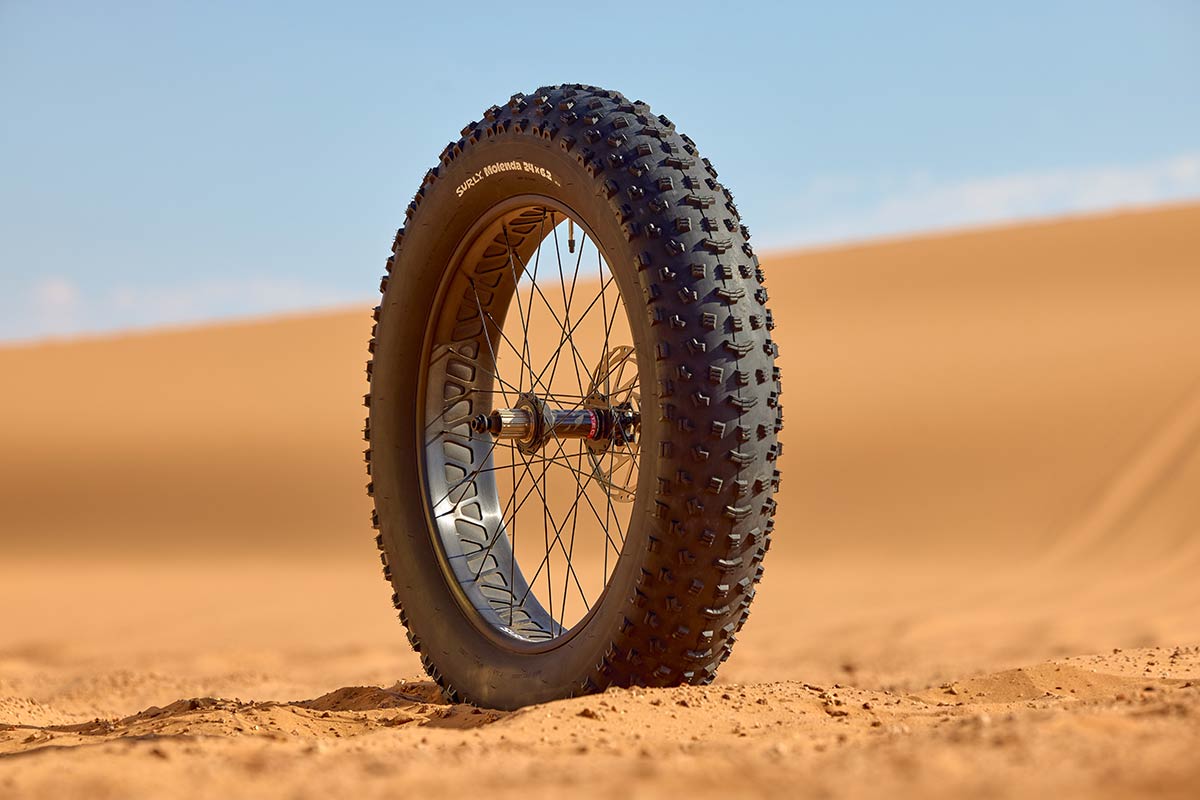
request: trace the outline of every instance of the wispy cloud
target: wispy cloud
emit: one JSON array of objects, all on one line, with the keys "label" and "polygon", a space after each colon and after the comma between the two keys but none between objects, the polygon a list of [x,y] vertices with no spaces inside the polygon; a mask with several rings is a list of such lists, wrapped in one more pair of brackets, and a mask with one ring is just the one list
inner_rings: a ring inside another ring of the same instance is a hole
[{"label": "wispy cloud", "polygon": [[64,332],[73,332],[80,323],[81,292],[77,284],[68,278],[57,276],[50,276],[37,281],[30,289],[25,313],[33,316],[35,323],[39,328]]},{"label": "wispy cloud", "polygon": [[1021,172],[1005,175],[946,181],[920,173],[897,179],[869,179],[831,176],[815,179],[795,195],[788,213],[794,224],[790,230],[776,223],[768,233],[768,244],[820,243],[1007,222],[1057,215],[1094,212],[1200,198],[1200,151],[1149,163]]}]

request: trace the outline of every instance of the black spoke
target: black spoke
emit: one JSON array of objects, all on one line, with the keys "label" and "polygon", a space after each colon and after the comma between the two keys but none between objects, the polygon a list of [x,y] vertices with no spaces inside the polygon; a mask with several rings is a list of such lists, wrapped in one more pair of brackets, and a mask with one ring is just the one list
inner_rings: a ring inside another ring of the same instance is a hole
[{"label": "black spoke", "polygon": [[[610,278],[602,284],[601,290],[597,297],[592,300],[579,318],[567,330],[562,341],[568,342],[572,340],[572,336],[584,319],[595,306],[600,297],[614,279]],[[539,379],[550,366],[548,363],[539,374]]]},{"label": "black spoke", "polygon": [[[567,345],[571,348],[572,359],[578,370],[578,363],[582,361],[586,371],[587,365],[575,347],[572,335],[574,328],[566,325],[554,312],[548,300],[537,284],[533,282],[531,286],[530,306],[532,305],[533,293],[537,294],[562,332],[559,346],[556,350],[556,354],[549,359],[546,364],[538,374],[537,378],[539,382],[552,363],[556,363],[563,344]],[[521,260],[519,254],[516,254],[517,261]]]},{"label": "black spoke", "polygon": [[[574,290],[583,251],[586,246],[587,239],[586,232],[579,244],[579,251],[573,276],[570,296],[567,292],[566,282],[562,267],[561,250],[559,246],[557,235],[557,227],[552,229],[554,238],[560,282],[563,299],[563,310],[564,325],[570,325],[570,304],[574,294]],[[555,352],[553,366],[546,384],[553,385],[562,350],[562,341]],[[576,377],[580,395],[583,396],[585,391],[577,360],[572,356],[572,364]]]},{"label": "black spoke", "polygon": [[[562,530],[565,526],[565,518],[562,526],[556,525],[552,515],[547,507],[544,518],[549,520],[551,525],[555,526],[556,535],[553,541],[547,544],[546,553],[538,564],[535,574],[528,582],[528,587],[519,602],[523,603],[531,591],[542,571],[548,565],[553,549],[553,545],[556,544],[565,551],[565,547],[561,542],[561,536]],[[577,587],[583,600],[587,604],[587,598],[575,575]],[[546,495],[538,490],[544,504],[548,504]],[[567,571],[574,573],[573,567],[568,558]],[[577,491],[577,495],[583,492],[582,484]]]},{"label": "black spoke", "polygon": [[[579,503],[577,494],[569,512],[571,516],[571,533],[569,543],[567,550],[567,562],[572,564],[577,528]],[[566,615],[566,598],[567,586],[566,575],[564,575],[564,583],[562,597],[562,603],[559,615],[557,620],[560,631],[564,630],[564,622]],[[580,457],[582,457],[582,444],[580,447]]]}]

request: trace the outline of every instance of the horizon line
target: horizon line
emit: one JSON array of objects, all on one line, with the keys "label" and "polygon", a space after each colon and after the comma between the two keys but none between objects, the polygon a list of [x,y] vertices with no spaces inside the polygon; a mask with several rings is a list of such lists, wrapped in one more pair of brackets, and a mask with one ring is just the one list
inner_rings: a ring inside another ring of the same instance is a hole
[{"label": "horizon line", "polygon": [[[1200,197],[1182,200],[1133,202],[1103,209],[1015,217],[1003,220],[915,229],[909,232],[881,234],[788,245],[771,245],[758,254],[761,261],[768,264],[772,258],[802,256],[984,234],[1023,228],[1032,228],[1099,220],[1107,218],[1177,211],[1200,205]],[[323,316],[333,316],[367,308],[373,299],[368,292],[361,301],[343,301],[284,310],[212,316],[201,319],[97,329],[63,334],[39,334],[0,339],[0,352],[41,347],[109,341],[158,335],[182,334],[216,328],[253,326]]]}]

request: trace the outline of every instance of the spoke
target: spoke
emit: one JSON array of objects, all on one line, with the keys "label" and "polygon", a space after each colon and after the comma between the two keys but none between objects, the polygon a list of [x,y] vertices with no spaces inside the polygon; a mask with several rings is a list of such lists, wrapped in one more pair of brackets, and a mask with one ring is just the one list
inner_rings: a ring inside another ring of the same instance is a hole
[{"label": "spoke", "polygon": [[640,454],[640,440],[633,444],[632,452],[628,461],[629,466],[625,483],[625,486],[635,485],[636,489],[635,468],[640,476],[640,468],[639,464]]},{"label": "spoke", "polygon": [[[566,329],[566,338],[564,341],[572,340],[571,337],[598,302],[600,298],[599,293],[589,304],[581,315],[569,329]],[[600,292],[603,293],[607,288],[616,278],[611,277],[603,283]],[[545,369],[549,367],[548,363],[542,371],[544,373]]]},{"label": "spoke", "polygon": [[[533,315],[533,295],[531,291],[526,307],[526,313],[523,319],[523,340],[530,377],[530,390],[533,391],[533,377],[532,354],[530,345],[529,330]],[[544,228],[546,217],[546,211],[543,207],[539,222],[538,243],[535,251],[532,272],[529,282],[533,289],[537,289],[537,275],[543,243],[545,239]],[[530,275],[529,267],[522,262],[522,279]],[[521,262],[520,254],[510,250],[510,263],[514,255]],[[519,286],[516,296],[519,308]]]},{"label": "spoke", "polygon": [[[571,507],[570,514],[572,519],[571,526],[571,534],[568,549],[567,559],[568,563],[572,563],[577,528],[579,499],[577,494]],[[566,613],[566,595],[567,589],[566,576],[564,576],[563,600],[559,618],[559,625],[560,631],[564,628],[564,624]],[[582,459],[583,444],[579,442],[579,452],[578,457]]]},{"label": "spoke", "polygon": [[[597,296],[597,298],[593,299],[579,320],[572,327],[572,331],[577,328],[582,321],[595,305],[600,296]],[[579,398],[577,402],[562,410],[574,410],[582,407],[585,398]],[[535,379],[535,383],[541,386],[541,377],[550,366],[549,361]],[[609,283],[614,279],[610,278]]]},{"label": "spoke", "polygon": [[451,349],[452,353],[462,359],[485,372],[489,376],[499,382],[502,386],[501,393],[505,392],[503,387],[507,387],[513,391],[518,391],[513,385],[485,366],[477,360]]},{"label": "spoke", "polygon": [[[586,501],[598,523],[603,525],[604,523],[591,500],[590,496],[585,493],[582,498]],[[612,545],[615,552],[620,553],[620,548],[613,540],[609,534],[606,526],[604,530],[606,540]],[[620,539],[622,543],[625,541],[625,534],[621,527],[619,519],[613,521],[620,535]]]},{"label": "spoke", "polygon": [[[595,481],[602,486],[609,486],[615,488],[622,488],[609,481],[605,481],[597,479],[594,472],[588,472],[570,465],[569,461],[569,457],[549,457],[541,459],[551,465],[559,467],[581,476]],[[517,450],[516,446],[504,442],[501,446],[507,447]],[[495,467],[497,471],[506,467]]]},{"label": "spoke", "polygon": [[[605,326],[601,366],[597,368],[597,374],[602,369],[606,372],[603,378],[603,392],[606,397],[611,394],[609,388],[611,369],[607,364],[610,351],[609,342],[609,335],[611,326],[606,308],[606,298],[607,292],[606,287],[601,293],[601,304],[602,320]],[[597,264],[598,272],[602,277],[603,273],[600,257],[598,252]],[[596,375],[597,389],[599,387],[600,374]],[[616,305],[614,303],[614,313]]]},{"label": "spoke", "polygon": [[[488,311],[479,306],[479,310],[486,320],[491,322],[499,334],[503,343],[507,344],[518,359],[522,367],[527,367],[532,374],[532,366],[525,361],[524,356],[521,349],[516,346],[504,332],[502,327]],[[493,358],[498,358],[498,354],[492,349]],[[490,337],[487,337],[490,348],[491,344]],[[477,292],[476,293],[477,306],[479,302]],[[486,323],[485,325],[485,335],[486,333]]]},{"label": "spoke", "polygon": [[[557,226],[551,230],[554,237],[558,269],[560,277],[560,287],[563,298],[563,313],[564,321],[560,326],[560,342],[555,351],[554,362],[547,384],[553,385],[562,351],[562,332],[570,322],[570,307],[574,294],[575,284],[587,238],[586,232],[581,240],[573,276],[570,297],[567,293],[565,277],[562,267],[561,250],[558,243],[557,232]],[[578,359],[572,357],[572,363],[581,396],[585,394],[582,378],[579,368]]]},{"label": "spoke", "polygon": [[[603,482],[596,480],[594,473],[588,476],[588,482],[580,482],[579,473],[574,476],[580,492],[596,514],[597,521],[602,524],[602,529],[606,538],[611,542],[611,538],[609,537],[607,521],[600,520],[599,514],[595,512],[595,509],[585,491],[587,487],[593,482],[603,485]],[[622,542],[624,543],[625,535],[621,528],[618,520],[615,520],[618,530],[621,535]],[[605,494],[610,500],[611,506],[611,496],[606,489]],[[561,451],[562,441],[555,437],[560,443],[560,453]],[[578,495],[574,501],[578,503]],[[606,567],[605,572],[606,577],[608,573]],[[607,548],[604,553],[607,555]],[[618,553],[620,548],[616,548]]]},{"label": "spoke", "polygon": [[[545,506],[545,515],[549,518],[550,524],[555,527],[556,533],[554,539],[547,548],[545,556],[541,559],[533,578],[527,581],[528,588],[522,597],[520,603],[524,603],[541,573],[543,568],[547,567],[554,544],[558,544],[559,548],[566,554],[565,546],[561,542],[562,531],[565,527],[565,518],[562,526],[558,525],[550,512],[547,497],[539,490],[539,494]],[[574,578],[578,590],[585,605],[590,608],[590,604],[584,591],[572,564],[568,558],[567,569]],[[581,484],[576,495],[584,492]]]},{"label": "spoke", "polygon": [[[610,512],[612,511],[611,492],[605,491],[605,497],[607,501],[605,515],[604,528],[607,536],[609,525]],[[608,575],[608,548],[604,546],[603,551],[604,573]],[[611,457],[610,460],[610,469],[606,474],[611,476]],[[602,454],[600,460],[602,466],[604,455]]]},{"label": "spoke", "polygon": [[[533,456],[534,460],[531,464],[543,462],[575,471],[572,467],[569,467],[567,461],[571,457],[566,455],[549,457],[543,456]],[[497,472],[509,469],[510,464],[503,464],[474,470],[469,477],[486,474],[490,472]],[[507,447],[515,449],[513,445],[508,444],[498,439],[496,444],[500,447]],[[448,435],[461,436],[461,434],[451,433]],[[579,471],[581,475],[587,476],[586,472]]]},{"label": "spoke", "polygon": [[[536,478],[532,483],[533,484],[522,499],[520,503],[512,512],[514,519],[531,494],[536,490],[542,498],[545,506],[545,496],[538,487]],[[522,480],[526,474],[529,474],[532,470],[533,465],[539,461],[545,461],[549,459],[538,456],[533,456],[531,460],[526,460],[523,453],[517,452],[525,467],[525,472],[523,473]],[[491,547],[501,534],[503,528],[498,528],[491,544],[489,544],[488,552],[490,552]],[[586,605],[587,601],[586,596],[582,594],[582,590],[580,586],[581,591],[581,595]],[[502,514],[502,521],[507,512],[508,506]],[[561,445],[556,454],[561,454]],[[553,517],[551,517],[551,524],[554,524]],[[533,582],[527,582],[531,587]],[[534,580],[538,577],[535,575]],[[546,550],[549,552],[550,548]],[[523,603],[524,598],[521,599]]]},{"label": "spoke", "polygon": [[[532,365],[525,362],[520,349],[517,348],[503,331],[503,329],[489,312],[481,308],[481,310],[488,320],[492,322],[500,336],[502,341],[507,344],[521,362],[521,367],[527,367],[532,376]],[[541,375],[540,373],[531,385],[531,391],[534,387],[534,383],[544,390],[547,388],[540,382]]]},{"label": "spoke", "polygon": [[[516,497],[520,484],[518,483],[514,488],[507,503],[501,513],[501,519],[491,537],[487,546],[484,550],[480,567],[473,579],[477,582],[483,573],[483,567],[494,546],[506,532],[504,520]],[[526,493],[521,502],[517,507],[518,510],[533,491],[532,486]],[[529,471],[528,468],[519,480],[523,481]],[[497,470],[508,468],[504,467]]]},{"label": "spoke", "polygon": [[[499,366],[498,357],[490,335],[488,331],[488,321],[491,320],[494,324],[490,314],[485,315],[475,282],[473,278],[468,278],[479,315],[482,329],[492,361],[493,368],[498,370]],[[507,393],[502,387],[501,392],[503,397],[507,402]],[[496,380],[501,380],[498,374],[492,373]],[[502,381],[506,385],[510,386],[513,384]],[[497,327],[503,337],[503,331],[497,326]]]},{"label": "spoke", "polygon": [[[544,566],[547,570],[548,580],[550,568],[549,560],[555,542],[567,558],[566,568],[575,581],[586,608],[591,608],[583,590],[573,564],[571,556],[566,550],[561,541],[561,536],[566,524],[566,519],[570,512],[564,517],[562,525],[556,523],[550,511],[549,502],[546,494],[539,490],[544,506],[544,519],[548,517],[551,525],[555,527],[556,531],[554,542],[547,546],[545,554],[533,578],[528,583],[527,597]],[[581,482],[576,475],[577,492],[572,505],[572,510],[577,509],[580,496],[586,497],[586,487],[594,477],[589,475],[589,483]],[[557,443],[556,456],[561,455],[565,442],[552,432]],[[517,454],[524,460],[524,454],[517,450]],[[608,539],[607,525],[603,531]],[[553,605],[551,599],[551,614],[553,614]],[[607,547],[604,553],[607,557]],[[565,598],[564,600],[564,615],[565,613]],[[607,568],[605,573],[607,577]]]},{"label": "spoke", "polygon": [[[516,551],[517,518],[520,508],[524,503],[524,498],[513,512],[510,523],[506,523],[502,513],[500,523],[501,527],[497,531],[498,536],[506,532],[510,539],[508,592],[509,596],[509,626],[513,625],[513,618],[514,606],[513,601],[515,593]],[[516,498],[518,482],[514,481],[514,487],[512,491],[511,500]],[[516,476],[516,461],[512,459],[512,475]],[[528,466],[520,479],[523,480],[528,471]]]},{"label": "spoke", "polygon": [[[554,315],[555,322],[559,324],[561,329],[567,333],[560,339],[560,343],[566,343],[571,347],[573,357],[578,359],[584,365],[585,371],[588,365],[583,361],[582,357],[574,346],[573,334],[595,305],[600,296],[615,279],[611,274],[609,280],[603,282],[599,293],[591,302],[580,317],[574,324],[568,327]],[[553,359],[549,359],[539,374],[539,378],[548,370]],[[598,260],[600,257],[599,248],[597,248],[598,256]],[[540,288],[534,287],[541,295]],[[545,297],[542,293],[542,297],[545,303]]]},{"label": "spoke", "polygon": [[[519,490],[521,482],[532,472],[532,462],[526,462],[524,470],[519,479],[515,479],[511,495],[500,515],[500,521],[484,553],[484,560],[490,554],[493,547],[506,530],[505,519]],[[512,512],[514,518],[534,491],[532,485]],[[518,459],[512,459],[510,466],[515,474]],[[509,467],[500,466],[492,468],[498,471]],[[482,573],[482,569],[475,575],[477,581]]]},{"label": "spoke", "polygon": [[[552,568],[549,558],[551,548],[549,530],[549,522],[551,517],[548,506],[544,510],[542,522],[544,539],[547,554],[546,573],[546,579],[548,594],[548,603],[552,613],[554,605]],[[538,493],[542,497],[543,503],[547,503],[546,480],[548,470],[543,462],[541,469],[541,488]],[[531,590],[534,582],[530,582]],[[550,633],[553,635],[553,628]],[[568,570],[570,565],[568,561]]]},{"label": "spoke", "polygon": [[[620,303],[619,300],[613,304],[613,312],[611,318],[604,309],[605,302],[602,298],[603,321],[605,325],[603,350],[604,388],[604,394],[606,398],[611,398],[612,392],[612,367],[608,363],[608,359],[611,352],[610,341],[611,329]],[[606,507],[605,512],[605,529],[607,533],[609,521],[614,512],[612,500],[612,492],[608,490],[605,494]],[[610,483],[613,473],[613,466],[612,447],[607,452],[609,464],[606,474]],[[604,572],[608,575],[608,548],[604,547]],[[598,255],[598,268],[602,267]],[[599,461],[603,464],[604,453]],[[625,538],[622,532],[622,545]],[[616,554],[619,559],[620,554],[618,550]]]},{"label": "spoke", "polygon": [[[586,372],[588,367],[582,356],[575,347],[572,335],[574,327],[568,329],[567,325],[562,322],[554,312],[548,300],[537,283],[533,281],[530,299],[530,305],[532,307],[533,291],[539,295],[548,311],[562,331],[566,331],[565,336],[561,336],[559,346],[556,350],[556,355],[549,358],[546,364],[538,374],[537,379],[539,383],[541,378],[553,363],[557,361],[558,354],[563,344],[567,344],[571,350],[573,360],[578,368],[578,363],[582,363]],[[518,261],[521,261],[520,254],[515,254]],[[527,325],[524,332],[528,336]],[[519,306],[519,295],[518,297],[518,308]],[[538,252],[540,256],[540,246]],[[599,249],[597,249],[599,259]]]},{"label": "spoke", "polygon": [[[605,492],[606,507],[605,516],[607,530],[607,524],[610,517],[615,516],[612,500],[612,492]],[[609,468],[607,474],[611,478],[613,471],[613,466],[612,449],[609,448],[608,456],[609,458]],[[604,550],[605,575],[608,573],[608,548],[606,547]],[[621,539],[623,545],[625,537],[622,533]],[[619,558],[619,551],[616,556]]]},{"label": "spoke", "polygon": [[[509,239],[507,225],[504,225],[503,232],[506,246],[508,253],[508,263],[513,281],[513,301],[516,303],[521,324],[521,328],[525,335],[525,340],[522,345],[522,350],[518,352],[518,357],[523,367],[529,366],[524,353],[527,346],[528,327],[525,320],[525,316],[520,297],[520,282],[513,259],[514,249]],[[523,386],[523,371],[518,374],[518,386]],[[502,331],[501,327],[497,326],[501,331],[501,335],[507,340]],[[532,375],[532,369],[530,365],[530,372]]]}]

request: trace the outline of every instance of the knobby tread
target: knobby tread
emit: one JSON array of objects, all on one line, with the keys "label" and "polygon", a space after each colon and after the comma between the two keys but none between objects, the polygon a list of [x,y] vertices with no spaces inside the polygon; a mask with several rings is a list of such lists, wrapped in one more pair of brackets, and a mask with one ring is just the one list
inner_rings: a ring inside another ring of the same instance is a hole
[{"label": "knobby tread", "polygon": [[[590,85],[565,84],[511,97],[462,129],[461,139],[448,143],[406,209],[406,225],[421,214],[422,200],[443,170],[483,140],[501,137],[536,137],[555,142],[575,159],[603,197],[635,252],[643,311],[656,332],[660,377],[657,398],[647,391],[642,414],[655,415],[672,429],[657,454],[644,453],[642,469],[658,471],[647,545],[637,586],[591,673],[580,676],[575,693],[597,691],[611,685],[665,685],[710,683],[748,616],[774,525],[782,417],[780,373],[763,275],[732,196],[689,138],[677,132],[668,118],[654,115],[647,105]],[[423,647],[419,631],[393,594],[394,603],[426,670],[451,701],[470,702],[474,699],[449,682]],[[393,238],[393,257],[405,246],[403,227]],[[389,567],[382,535],[376,539],[386,575]],[[632,313],[638,313],[639,298],[624,298]],[[372,311],[377,324],[387,302]],[[386,274],[381,287],[386,299],[390,284]],[[371,473],[371,448],[363,454]],[[379,528],[378,513],[372,512],[372,527]],[[370,440],[369,419],[363,437]]]}]

